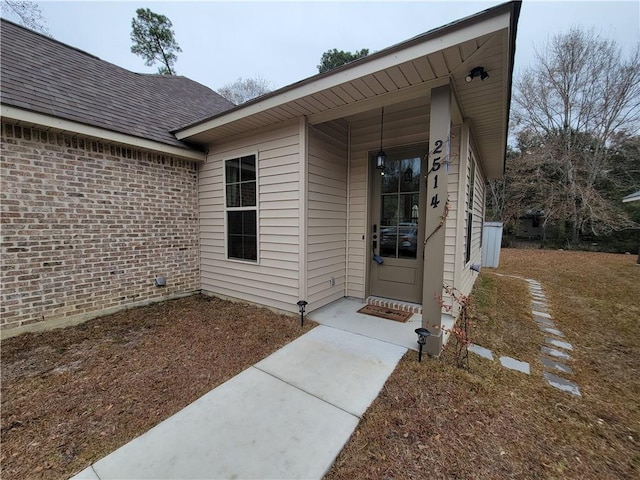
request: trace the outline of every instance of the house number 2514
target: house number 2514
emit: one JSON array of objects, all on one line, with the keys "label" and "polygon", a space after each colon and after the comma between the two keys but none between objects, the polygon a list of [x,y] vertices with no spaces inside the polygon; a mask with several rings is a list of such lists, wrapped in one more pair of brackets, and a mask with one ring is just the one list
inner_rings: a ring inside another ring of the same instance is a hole
[{"label": "house number 2514", "polygon": [[433,179],[433,189],[435,192],[431,199],[430,206],[433,208],[437,208],[440,203],[437,192],[438,188],[438,175],[437,171],[441,168],[441,157],[443,142],[442,140],[435,140],[435,147],[432,153],[434,154],[431,170],[434,174]]}]

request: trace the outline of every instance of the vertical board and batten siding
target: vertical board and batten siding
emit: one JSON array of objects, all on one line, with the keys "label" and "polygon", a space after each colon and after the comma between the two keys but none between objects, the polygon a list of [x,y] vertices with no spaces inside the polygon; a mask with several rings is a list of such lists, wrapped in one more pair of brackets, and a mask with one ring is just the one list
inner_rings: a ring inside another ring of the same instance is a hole
[{"label": "vertical board and batten siding", "polygon": [[[347,242],[347,296],[364,299],[368,293],[366,289],[368,270],[368,263],[370,259],[371,237],[367,231],[368,219],[369,184],[368,175],[369,169],[368,160],[370,151],[377,151],[380,147],[380,117],[375,117],[351,123],[351,161],[349,175],[349,199],[348,204],[349,232]],[[397,112],[385,111],[383,148],[388,149],[427,142],[429,133],[429,106],[420,106]]]},{"label": "vertical board and batten siding", "polygon": [[[201,247],[201,286],[203,291],[260,304],[286,311],[296,312],[299,292],[299,245],[303,238],[299,231],[300,183],[300,124],[296,121],[245,137],[210,146],[206,162],[199,167],[199,196]],[[257,153],[258,213],[258,263],[227,260],[226,255],[224,161],[228,159]]]},{"label": "vertical board and batten siding", "polygon": [[343,122],[333,122],[309,128],[308,143],[308,172],[307,193],[308,197],[307,218],[307,299],[309,303],[309,310],[314,310],[344,296],[346,276],[347,214],[348,125]]}]

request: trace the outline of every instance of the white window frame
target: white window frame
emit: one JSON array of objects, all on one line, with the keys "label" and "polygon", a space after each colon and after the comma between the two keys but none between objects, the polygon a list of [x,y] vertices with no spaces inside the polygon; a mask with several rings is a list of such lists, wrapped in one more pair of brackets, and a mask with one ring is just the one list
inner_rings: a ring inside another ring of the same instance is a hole
[{"label": "white window frame", "polygon": [[472,154],[469,159],[469,183],[467,186],[467,207],[466,216],[467,228],[465,232],[465,265],[469,265],[471,263],[473,255],[472,249],[473,229],[475,195],[476,171],[476,162],[474,157]]},{"label": "white window frame", "polygon": [[[227,155],[222,158],[222,171],[223,175],[222,190],[224,201],[224,249],[226,261],[252,265],[260,265],[260,229],[259,192],[260,188],[259,181],[259,151],[250,151],[248,152],[238,152]],[[227,204],[227,185],[226,162],[248,156],[254,156],[255,160],[256,180],[256,205],[251,207],[229,207]],[[251,260],[232,257],[229,256],[229,236],[228,211],[253,211],[254,209],[256,213],[256,260]]]}]

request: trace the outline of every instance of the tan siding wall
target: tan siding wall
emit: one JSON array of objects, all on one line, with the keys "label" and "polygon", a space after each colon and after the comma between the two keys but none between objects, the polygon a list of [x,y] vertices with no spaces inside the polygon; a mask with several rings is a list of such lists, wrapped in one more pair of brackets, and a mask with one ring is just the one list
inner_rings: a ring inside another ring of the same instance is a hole
[{"label": "tan siding wall", "polygon": [[[449,170],[447,178],[448,190],[449,212],[446,219],[445,226],[446,230],[445,235],[445,250],[443,282],[450,286],[455,286],[455,276],[457,245],[460,234],[457,230],[458,216],[461,214],[458,207],[459,174],[461,165],[460,158],[460,127],[455,127],[451,129],[450,158]],[[445,304],[452,305],[452,301],[448,296],[444,295]]]},{"label": "tan siding wall", "polygon": [[[9,336],[30,329],[39,329],[76,323],[124,308],[192,293],[199,288],[198,253],[197,167],[192,162],[49,132],[3,124],[0,194],[2,217],[2,266],[0,310],[3,335]],[[166,287],[159,288],[154,285],[155,276],[166,276]]]},{"label": "tan siding wall", "polygon": [[[300,181],[299,169],[300,157],[300,133],[298,121],[265,131],[256,133],[249,137],[230,140],[224,143],[211,146],[207,161],[200,168],[199,186],[201,249],[201,282],[203,291],[257,303],[286,311],[298,312],[296,303],[299,299],[299,243],[303,238],[299,231]],[[225,256],[224,165],[224,160],[257,152],[258,164],[258,204],[259,260],[257,264],[228,260]]]},{"label": "tan siding wall", "polygon": [[[484,211],[485,189],[485,178],[482,172],[481,166],[472,145],[469,150],[470,154],[467,170],[467,175],[466,186],[470,180],[471,159],[475,159],[475,181],[473,209],[473,222],[471,242],[471,252],[470,261],[465,264],[463,259],[463,268],[460,274],[460,282],[456,287],[464,294],[470,294],[478,274],[470,269],[471,264],[481,264],[481,234]],[[462,250],[462,255],[465,256],[466,246],[466,230],[467,226],[466,215],[470,207],[468,206],[469,197],[467,193],[466,197],[465,216],[465,229],[460,239],[465,245]]]},{"label": "tan siding wall", "polygon": [[[351,167],[349,173],[349,230],[347,250],[347,296],[366,298],[366,278],[370,256],[370,235],[367,231],[368,175],[368,153],[373,150],[377,151],[380,147],[380,125],[379,117],[351,124]],[[422,106],[396,113],[385,112],[384,123],[384,138],[383,147],[387,148],[427,142],[429,129],[429,108]]]},{"label": "tan siding wall", "polygon": [[[348,139],[348,132],[346,123],[333,122],[309,128],[308,204],[307,223],[308,244],[307,249],[307,300],[311,311],[344,296],[346,276],[346,237],[347,233],[346,222]],[[334,285],[329,284],[333,277]]]}]

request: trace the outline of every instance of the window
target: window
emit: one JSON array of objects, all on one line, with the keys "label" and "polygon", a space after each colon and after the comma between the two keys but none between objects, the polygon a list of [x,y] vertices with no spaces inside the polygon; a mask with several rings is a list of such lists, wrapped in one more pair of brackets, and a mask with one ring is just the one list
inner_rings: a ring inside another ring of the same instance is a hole
[{"label": "window", "polygon": [[413,259],[417,258],[417,247],[419,212],[419,201],[421,170],[421,156],[403,155],[390,155],[387,159],[385,170],[385,175],[381,177],[381,186],[380,243],[380,255],[384,257]]},{"label": "window", "polygon": [[256,155],[250,155],[225,161],[225,183],[227,227],[227,258],[251,261],[257,261],[257,207]]},{"label": "window", "polygon": [[467,229],[466,236],[466,246],[465,263],[469,262],[471,258],[471,245],[472,237],[473,219],[474,201],[475,179],[475,161],[471,160],[470,173],[470,177],[468,195]]}]

